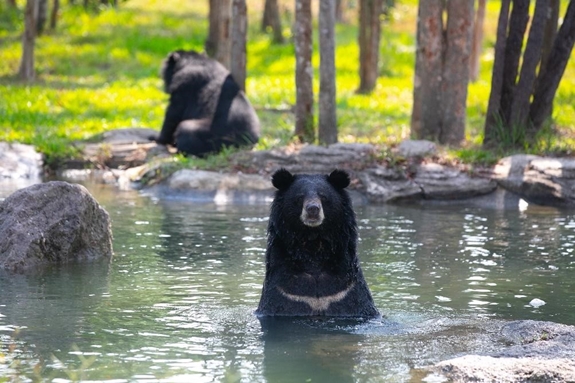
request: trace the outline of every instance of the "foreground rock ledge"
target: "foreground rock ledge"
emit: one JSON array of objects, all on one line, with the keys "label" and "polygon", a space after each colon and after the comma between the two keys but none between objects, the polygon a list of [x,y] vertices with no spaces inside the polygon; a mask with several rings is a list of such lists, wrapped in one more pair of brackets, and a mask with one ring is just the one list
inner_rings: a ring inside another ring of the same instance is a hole
[{"label": "foreground rock ledge", "polygon": [[575,327],[551,322],[526,320],[528,321],[512,321],[501,329],[501,334],[507,344],[511,345],[494,354],[486,355],[467,355],[437,363],[433,366],[427,367],[426,370],[434,374],[437,380],[444,378],[451,382],[503,382],[507,383],[532,382],[575,382]]},{"label": "foreground rock ledge", "polygon": [[80,261],[91,261],[101,258],[112,258],[112,239],[110,218],[107,212],[103,209],[83,186],[59,181],[54,181],[35,185],[19,190],[0,203],[0,269],[20,272],[42,264],[75,262]]}]

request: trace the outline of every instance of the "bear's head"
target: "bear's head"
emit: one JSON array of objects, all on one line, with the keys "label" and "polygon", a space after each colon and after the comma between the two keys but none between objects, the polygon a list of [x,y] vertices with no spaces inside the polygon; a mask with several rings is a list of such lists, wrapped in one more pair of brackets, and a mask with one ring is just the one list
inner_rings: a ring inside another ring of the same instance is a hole
[{"label": "bear's head", "polygon": [[310,228],[318,228],[323,225],[329,227],[336,223],[344,222],[343,217],[352,214],[350,198],[344,189],[350,184],[350,177],[345,171],[335,170],[328,175],[310,174],[300,174],[294,175],[282,168],[272,175],[272,185],[278,189],[272,207],[272,216],[277,216],[294,228],[303,225]]},{"label": "bear's head", "polygon": [[205,61],[207,61],[207,57],[200,53],[193,51],[176,50],[170,53],[163,62],[161,68],[161,75],[164,81],[164,89],[167,94],[171,93],[171,87],[174,74],[186,66],[196,63],[199,65]]}]

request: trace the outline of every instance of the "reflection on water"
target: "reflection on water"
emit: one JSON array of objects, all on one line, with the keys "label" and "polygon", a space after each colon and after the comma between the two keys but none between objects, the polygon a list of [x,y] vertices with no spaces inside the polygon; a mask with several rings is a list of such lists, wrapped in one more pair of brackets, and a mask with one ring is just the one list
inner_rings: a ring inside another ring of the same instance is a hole
[{"label": "reflection on water", "polygon": [[[575,324],[575,301],[573,289],[575,214],[552,209],[532,208],[522,212],[440,207],[363,206],[357,209],[360,237],[359,251],[365,275],[379,310],[387,316],[383,320],[366,322],[311,319],[258,320],[253,314],[259,300],[263,280],[268,206],[214,206],[175,201],[154,201],[131,192],[122,193],[101,186],[90,190],[109,212],[113,222],[115,258],[110,265],[100,263],[51,268],[27,275],[0,275],[0,380],[39,376],[45,379],[123,381],[266,382],[380,382],[410,382],[412,368],[467,353],[496,351],[502,343],[497,331],[503,321],[513,319],[540,319]],[[535,308],[532,299],[542,300],[545,304]]]}]

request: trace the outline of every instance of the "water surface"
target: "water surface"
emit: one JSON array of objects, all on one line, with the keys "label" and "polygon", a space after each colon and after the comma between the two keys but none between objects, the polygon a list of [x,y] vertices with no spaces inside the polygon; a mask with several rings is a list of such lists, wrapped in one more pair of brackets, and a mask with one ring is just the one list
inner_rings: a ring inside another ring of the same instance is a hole
[{"label": "water surface", "polygon": [[533,319],[575,324],[574,271],[575,216],[573,212],[530,207],[526,210],[491,210],[459,207],[365,206],[356,208],[360,234],[359,253],[364,273],[376,304],[386,318],[365,323],[338,320],[292,319],[259,321],[253,314],[259,300],[264,273],[265,234],[269,209],[267,205],[220,206],[182,201],[156,200],[131,192],[121,192],[102,186],[89,189],[112,216],[115,254],[113,262],[54,267],[26,275],[0,275],[0,381],[29,380],[40,376],[44,381],[185,382],[407,382],[413,379],[412,369],[464,354],[495,351],[503,345],[497,331],[506,320]]}]

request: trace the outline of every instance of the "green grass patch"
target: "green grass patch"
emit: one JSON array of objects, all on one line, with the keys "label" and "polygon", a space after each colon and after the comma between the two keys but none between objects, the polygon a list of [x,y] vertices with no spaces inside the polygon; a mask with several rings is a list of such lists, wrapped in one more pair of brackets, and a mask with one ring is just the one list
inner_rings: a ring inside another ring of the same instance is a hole
[{"label": "green grass patch", "polygon": [[[208,27],[206,1],[172,0],[131,0],[121,3],[118,9],[104,7],[92,12],[64,1],[57,29],[46,33],[37,40],[36,51],[37,81],[31,84],[19,82],[15,76],[19,66],[24,1],[20,0],[18,11],[8,9],[4,1],[0,5],[0,140],[33,144],[52,159],[73,156],[71,141],[86,139],[111,129],[136,126],[160,128],[168,97],[163,93],[159,70],[161,62],[170,51],[180,48],[202,50]],[[357,27],[352,9],[347,24],[336,25],[337,104],[339,140],[345,142],[368,142],[381,145],[393,145],[410,136],[417,1],[398,2],[382,25],[380,76],[373,94],[360,95],[355,92],[359,84],[358,67]],[[260,116],[263,135],[256,149],[266,149],[293,142],[294,115],[289,111],[295,100],[295,61],[290,28],[293,15],[292,1],[281,1],[286,41],[282,46],[272,44],[270,35],[260,32],[261,1],[248,0],[250,26],[248,36],[248,65],[247,94]],[[453,151],[462,161],[491,162],[492,158],[480,148],[489,91],[498,6],[495,2],[489,2],[479,80],[469,86],[466,140],[465,148]],[[525,151],[569,154],[575,142],[575,60],[570,61],[557,95],[553,114],[554,123]],[[319,88],[317,33],[316,27],[314,62],[315,71],[314,82],[316,94]],[[184,163],[192,167],[211,167],[207,162]]]}]

